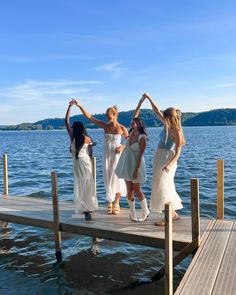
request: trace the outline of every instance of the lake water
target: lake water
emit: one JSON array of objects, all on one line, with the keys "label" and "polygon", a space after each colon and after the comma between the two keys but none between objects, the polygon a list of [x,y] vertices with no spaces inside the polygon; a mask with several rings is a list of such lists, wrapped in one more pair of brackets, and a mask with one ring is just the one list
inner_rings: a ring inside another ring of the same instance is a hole
[{"label": "lake water", "polygon": [[[81,295],[106,294],[164,294],[164,280],[132,289],[131,284],[138,280],[148,280],[162,266],[164,259],[164,254],[162,250],[105,240],[101,240],[97,244],[89,237],[62,233],[63,262],[60,266],[55,263],[53,233],[47,230],[10,223],[7,229],[0,230],[0,295],[19,294],[56,295],[77,294]],[[55,169],[58,173],[59,196],[61,200],[73,201],[73,181],[71,157],[69,150],[69,137],[64,129],[63,131],[28,131],[0,132],[0,154],[8,153],[9,183],[9,193],[13,195],[25,195],[34,197],[51,198],[50,172]],[[218,159],[225,159],[225,219],[236,219],[236,154],[235,150],[236,136],[236,127],[186,127],[184,130],[187,143],[183,150],[179,160],[176,176],[176,187],[183,201],[184,207],[180,214],[190,214],[190,178],[198,178],[200,183],[200,202],[201,216],[211,218],[216,217],[216,167]],[[89,134],[97,144],[94,148],[94,154],[97,158],[97,189],[99,204],[106,204],[102,173],[103,130],[89,130]],[[145,152],[145,158],[148,177],[146,182],[143,186],[143,190],[147,198],[150,199],[152,162],[161,128],[148,128],[149,139],[147,148]],[[189,257],[174,270],[174,284],[176,288],[190,261]],[[3,177],[1,168],[0,173],[0,190],[3,190]],[[121,201],[121,206],[128,207],[124,197]]]}]

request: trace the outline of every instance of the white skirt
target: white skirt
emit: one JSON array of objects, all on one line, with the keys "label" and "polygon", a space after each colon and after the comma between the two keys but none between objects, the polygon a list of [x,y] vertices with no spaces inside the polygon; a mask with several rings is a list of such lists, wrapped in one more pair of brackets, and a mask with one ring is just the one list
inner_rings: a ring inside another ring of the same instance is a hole
[{"label": "white skirt", "polygon": [[120,139],[121,135],[119,134],[105,134],[104,148],[103,161],[103,176],[106,192],[106,198],[108,202],[114,202],[117,193],[120,193],[121,196],[126,196],[126,187],[124,179],[119,179],[115,173],[115,170],[121,154],[120,153],[116,153],[116,148],[120,146]]},{"label": "white skirt", "polygon": [[176,191],[174,180],[175,173],[177,168],[177,163],[173,166],[169,172],[162,171],[163,167],[172,159],[175,154],[173,150],[162,149],[158,148],[155,154],[153,165],[153,174],[152,189],[150,205],[150,209],[155,212],[161,213],[164,211],[166,203],[170,202],[173,210],[177,210],[183,208],[180,198]]},{"label": "white skirt", "polygon": [[98,207],[98,201],[95,192],[94,179],[92,173],[92,166],[90,158],[88,155],[79,156],[78,159],[73,158],[73,163],[74,185],[74,197],[75,209],[75,213],[78,214],[88,211],[93,211],[97,209]]}]

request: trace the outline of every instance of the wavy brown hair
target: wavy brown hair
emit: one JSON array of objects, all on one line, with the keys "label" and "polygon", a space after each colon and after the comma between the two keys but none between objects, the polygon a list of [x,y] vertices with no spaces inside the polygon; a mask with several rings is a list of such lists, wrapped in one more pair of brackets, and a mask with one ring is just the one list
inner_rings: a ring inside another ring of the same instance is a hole
[{"label": "wavy brown hair", "polygon": [[[138,128],[140,134],[145,134],[147,137],[147,133],[145,125],[143,120],[137,117],[132,119],[134,120],[133,121],[137,124]],[[134,129],[130,128],[129,133]]]}]

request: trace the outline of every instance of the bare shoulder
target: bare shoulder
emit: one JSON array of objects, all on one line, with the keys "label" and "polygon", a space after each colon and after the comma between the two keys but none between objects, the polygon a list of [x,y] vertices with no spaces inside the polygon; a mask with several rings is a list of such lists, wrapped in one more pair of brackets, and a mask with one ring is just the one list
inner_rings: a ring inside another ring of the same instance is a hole
[{"label": "bare shoulder", "polygon": [[126,138],[128,136],[128,132],[127,128],[123,125],[120,124],[120,127],[122,131],[122,133]]},{"label": "bare shoulder", "polygon": [[92,142],[92,140],[89,136],[85,136],[85,140],[84,143],[89,144],[93,143]]}]

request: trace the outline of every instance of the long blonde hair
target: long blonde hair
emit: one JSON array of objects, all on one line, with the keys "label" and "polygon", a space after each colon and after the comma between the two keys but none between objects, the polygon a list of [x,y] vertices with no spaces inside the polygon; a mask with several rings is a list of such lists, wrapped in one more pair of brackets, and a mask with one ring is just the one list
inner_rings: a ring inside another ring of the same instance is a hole
[{"label": "long blonde hair", "polygon": [[164,119],[165,119],[165,123],[164,127],[166,132],[166,140],[167,142],[168,134],[169,130],[175,130],[180,131],[182,139],[181,140],[181,145],[183,145],[186,143],[183,131],[181,124],[181,111],[172,107],[168,107],[163,113]]},{"label": "long blonde hair", "polygon": [[116,105],[113,106],[108,108],[107,107],[106,114],[106,115],[110,112],[117,117],[118,117],[118,109]]}]

